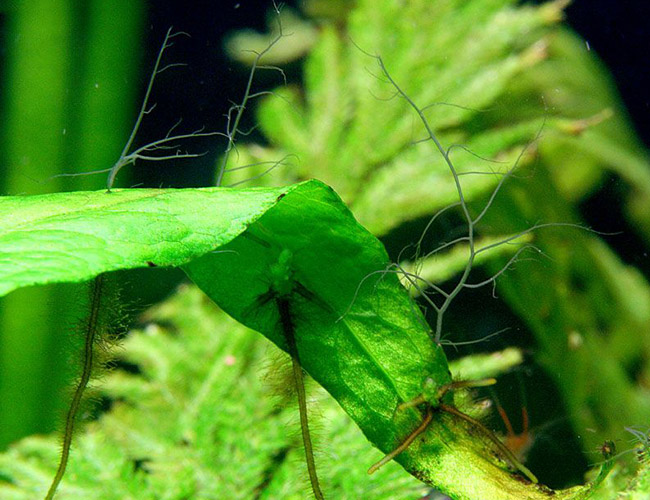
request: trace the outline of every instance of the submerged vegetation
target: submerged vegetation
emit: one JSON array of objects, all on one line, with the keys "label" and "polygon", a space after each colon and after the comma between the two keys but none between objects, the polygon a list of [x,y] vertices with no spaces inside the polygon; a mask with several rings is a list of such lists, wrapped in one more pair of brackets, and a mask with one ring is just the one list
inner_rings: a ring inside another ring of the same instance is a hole
[{"label": "submerged vegetation", "polygon": [[[647,247],[650,233],[650,174],[646,152],[639,146],[602,68],[578,37],[562,26],[563,1],[521,6],[512,0],[430,1],[358,0],[354,7],[304,20],[288,9],[272,13],[269,35],[243,33],[229,38],[229,50],[260,71],[302,56],[303,78],[266,92],[246,87],[244,97],[227,116],[227,153],[216,163],[215,186],[246,184],[246,188],[119,189],[0,198],[0,287],[6,312],[24,289],[49,294],[53,287],[95,279],[138,268],[181,267],[193,282],[146,312],[116,355],[116,368],[90,384],[91,397],[106,404],[81,407],[77,391],[65,428],[65,443],[73,442],[66,475],[63,460],[49,498],[302,498],[313,494],[318,498],[416,498],[436,488],[455,499],[524,498],[643,498],[648,492],[648,458],[650,285],[641,271],[623,262],[584,209],[609,178],[626,185],[621,203],[629,227]],[[31,436],[14,444],[0,456],[0,497],[13,499],[44,497],[57,467],[60,448],[56,436]],[[533,442],[528,461],[499,440],[495,405],[512,433],[508,412],[539,428],[561,419],[565,435],[555,439],[556,455]],[[197,155],[164,148],[187,137],[216,135],[208,131],[172,134],[150,147],[172,161]],[[99,302],[91,300],[89,320],[77,329],[88,350],[94,336],[102,336]],[[256,110],[257,136],[247,137],[239,122],[246,111]],[[276,386],[296,385],[298,395],[274,392],[268,379],[294,373]],[[127,160],[134,134],[110,172],[109,189]],[[484,311],[494,305],[490,290],[508,306],[503,320]],[[87,354],[80,387],[85,387],[92,358]],[[72,434],[76,413],[86,421]],[[124,336],[107,329],[109,341]],[[145,99],[139,119],[150,110]]]}]

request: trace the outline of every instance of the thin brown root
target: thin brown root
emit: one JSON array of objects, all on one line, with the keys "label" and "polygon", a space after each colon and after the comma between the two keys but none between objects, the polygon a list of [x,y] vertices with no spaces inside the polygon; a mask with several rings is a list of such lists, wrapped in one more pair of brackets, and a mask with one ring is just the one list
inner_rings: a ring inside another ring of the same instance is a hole
[{"label": "thin brown root", "polygon": [[295,356],[291,356],[292,361],[292,365],[296,388],[298,397],[301,428],[302,435],[309,478],[314,496],[318,500],[325,500],[320,486],[315,463],[313,448],[308,422],[306,396],[302,368],[298,360]]},{"label": "thin brown root", "polygon": [[276,297],[276,303],[292,363],[293,375],[298,398],[300,421],[307,468],[310,481],[313,493],[316,500],[325,500],[319,483],[317,474],[311,437],[308,421],[307,403],[303,372],[295,340],[295,333],[291,315],[290,304],[286,297]]},{"label": "thin brown root", "polygon": [[423,395],[420,395],[415,398],[409,401],[399,404],[396,409],[396,412],[402,411],[409,408],[415,407],[421,404],[423,404],[427,402]]},{"label": "thin brown root", "polygon": [[516,458],[512,452],[485,426],[477,420],[462,412],[452,406],[440,403],[439,409],[462,419],[481,430],[481,431],[499,450],[506,458],[508,462],[530,480],[534,484],[538,483],[536,476]]},{"label": "thin brown root", "polygon": [[409,447],[414,440],[427,429],[433,418],[433,410],[429,407],[426,415],[420,426],[416,429],[395,449],[368,469],[368,474],[372,474],[389,462]]},{"label": "thin brown root", "polygon": [[495,378],[485,378],[487,379],[472,380],[468,380],[454,381],[441,387],[437,392],[436,401],[441,401],[444,396],[449,392],[464,388],[484,387],[493,385],[497,382]]},{"label": "thin brown root", "polygon": [[60,461],[54,478],[44,500],[52,500],[63,477],[68,463],[74,430],[75,422],[81,403],[82,397],[91,376],[93,364],[93,346],[98,330],[104,276],[100,274],[91,284],[91,298],[90,313],[86,324],[82,374],[73,396],[66,418]]}]

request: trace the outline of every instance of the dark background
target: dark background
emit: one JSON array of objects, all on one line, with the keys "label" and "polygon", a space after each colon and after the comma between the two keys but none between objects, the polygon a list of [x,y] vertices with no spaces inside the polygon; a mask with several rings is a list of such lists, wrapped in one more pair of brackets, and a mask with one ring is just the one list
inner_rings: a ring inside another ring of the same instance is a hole
[{"label": "dark background", "polygon": [[650,61],[650,27],[648,21],[650,13],[650,4],[641,0],[577,0],[567,8],[567,20],[570,26],[579,33],[606,64],[613,76],[638,132],[646,145],[650,145],[650,123],[647,118],[650,107],[650,99],[647,92],[650,87],[650,73],[648,69]]}]

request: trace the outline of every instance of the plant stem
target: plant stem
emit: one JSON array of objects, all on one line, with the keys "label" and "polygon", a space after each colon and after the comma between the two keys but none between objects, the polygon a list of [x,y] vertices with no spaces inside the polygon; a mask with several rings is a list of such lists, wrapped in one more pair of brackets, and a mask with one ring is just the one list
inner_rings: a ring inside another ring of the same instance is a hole
[{"label": "plant stem", "polygon": [[300,419],[301,423],[301,429],[308,472],[313,493],[317,500],[325,500],[321,490],[317,474],[313,450],[313,446],[309,429],[306,396],[303,373],[299,358],[298,351],[296,346],[295,337],[289,302],[286,298],[278,297],[276,300],[282,326],[288,346],[290,355],[292,362],[293,374],[298,397]]},{"label": "plant stem", "polygon": [[46,495],[44,500],[52,500],[58,486],[64,475],[69,458],[76,417],[80,407],[83,394],[91,377],[93,362],[93,346],[99,329],[101,301],[104,277],[101,273],[93,281],[91,287],[91,298],[90,311],[85,329],[85,337],[82,372],[66,417],[61,456],[56,474]]}]

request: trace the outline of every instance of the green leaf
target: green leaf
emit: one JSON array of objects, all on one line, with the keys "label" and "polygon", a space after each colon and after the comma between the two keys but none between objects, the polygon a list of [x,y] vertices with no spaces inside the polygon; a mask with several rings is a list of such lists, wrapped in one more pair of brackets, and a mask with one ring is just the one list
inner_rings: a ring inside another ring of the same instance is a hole
[{"label": "green leaf", "polygon": [[85,281],[103,272],[151,266],[178,266],[215,249],[244,231],[248,225],[276,203],[277,197],[295,188],[233,190],[221,188],[173,190],[115,190],[111,192],[78,192],[22,197],[0,197],[0,296],[20,287],[44,283]]},{"label": "green leaf", "polygon": [[[381,243],[357,222],[332,189],[315,180],[286,188],[234,191],[229,189],[138,191],[127,190],[110,193],[75,193],[22,198],[4,198],[0,207],[12,215],[3,220],[6,229],[0,238],[5,254],[2,267],[6,291],[17,286],[56,281],[78,281],[109,270],[146,266],[149,261],[159,265],[183,265],[188,273],[208,295],[239,321],[263,333],[283,350],[288,348],[275,302],[269,299],[269,291],[293,284],[293,292],[288,297],[302,367],[332,395],[357,424],[369,440],[383,452],[393,451],[422,422],[423,414],[414,408],[396,412],[397,406],[420,395],[424,381],[432,380],[440,387],[452,381],[443,349],[431,341],[425,320],[394,274],[385,272],[390,261]],[[474,499],[480,490],[483,498],[545,498],[545,488],[518,480],[497,459],[493,445],[478,436],[475,426],[453,414],[437,411],[427,431],[396,458],[406,470],[423,481],[459,499]],[[581,490],[558,493],[558,498],[581,498]],[[150,360],[166,376],[171,371],[154,357]],[[163,424],[155,432],[172,432]],[[186,494],[180,481],[179,494]]]},{"label": "green leaf", "polygon": [[[328,391],[357,423],[369,440],[385,453],[393,450],[420,424],[423,418],[418,410],[396,411],[397,405],[420,395],[424,380],[431,378],[441,385],[449,383],[450,376],[442,349],[432,342],[420,312],[410,300],[394,274],[384,274],[388,260],[382,245],[358,224],[332,191],[310,207],[311,196],[306,190],[288,194],[276,208],[262,217],[242,235],[223,247],[224,252],[206,255],[184,266],[190,277],[227,312],[242,323],[262,333],[283,349],[287,349],[277,305],[267,297],[275,285],[272,278],[280,261],[287,252],[292,256],[287,278],[309,293],[293,293],[290,298],[296,332],[296,343],[304,369]],[[478,430],[457,417],[439,412],[425,434],[395,459],[413,475],[458,499],[476,498],[476,491],[481,491],[481,498],[544,498],[546,489],[519,481],[490,459],[490,446],[471,435]],[[573,490],[558,494],[558,498],[581,498],[584,492]]]},{"label": "green leaf", "polygon": [[292,268],[295,279],[317,299],[309,300],[298,294],[292,304],[296,322],[296,340],[302,364],[309,373],[332,394],[358,423],[370,440],[385,451],[394,448],[405,428],[417,427],[419,413],[396,419],[400,422],[396,429],[394,413],[396,406],[417,396],[426,377],[431,377],[443,384],[451,381],[443,352],[431,342],[423,319],[394,275],[382,275],[389,261],[381,243],[357,223],[334,192],[318,193],[313,189],[287,195],[277,206],[240,237],[221,248],[224,252],[206,255],[185,266],[187,273],[200,288],[229,314],[246,325],[263,333],[281,348],[287,349],[275,302],[259,302],[271,287],[272,267],[278,260],[282,250],[287,249],[293,255]]},{"label": "green leaf", "polygon": [[[402,437],[398,432],[418,424],[419,414],[413,410],[398,417],[399,427],[392,424],[394,410],[398,403],[418,395],[423,378],[431,377],[443,384],[450,380],[443,351],[432,343],[416,309],[393,275],[378,282],[375,292],[354,297],[354,290],[367,274],[385,269],[388,261],[382,244],[360,226],[335,194],[320,182],[312,181],[292,188],[236,191],[225,189],[166,191],[118,191],[111,193],[77,193],[2,199],[4,231],[0,239],[4,252],[2,281],[5,292],[19,286],[56,281],[79,281],[109,270],[146,266],[148,261],[161,265],[179,265],[203,254],[197,262],[188,264],[188,271],[200,284],[217,276],[216,283],[231,290],[233,278],[238,290],[243,284],[246,293],[237,290],[223,300],[235,316],[252,306],[267,278],[269,260],[278,257],[262,244],[267,231],[281,231],[267,245],[283,246],[296,252],[296,264],[302,267],[302,282],[334,309],[322,311],[320,305],[306,304],[300,312],[302,321],[311,321],[311,328],[301,333],[299,345],[325,346],[330,353],[325,357],[317,350],[302,360],[307,371],[314,374],[354,417],[371,440],[385,450],[394,447]],[[266,326],[265,309],[250,313],[261,320],[256,326],[285,349],[284,340]],[[341,255],[350,259],[331,269],[323,268],[323,259],[334,267]],[[253,228],[249,225],[267,208],[266,218]],[[223,245],[249,226],[247,233],[231,245]],[[350,303],[354,306],[340,323],[335,320]],[[350,335],[339,335],[340,327]],[[388,308],[385,317],[379,308]],[[229,267],[232,259],[239,265]],[[374,387],[365,384],[372,379]]]}]

